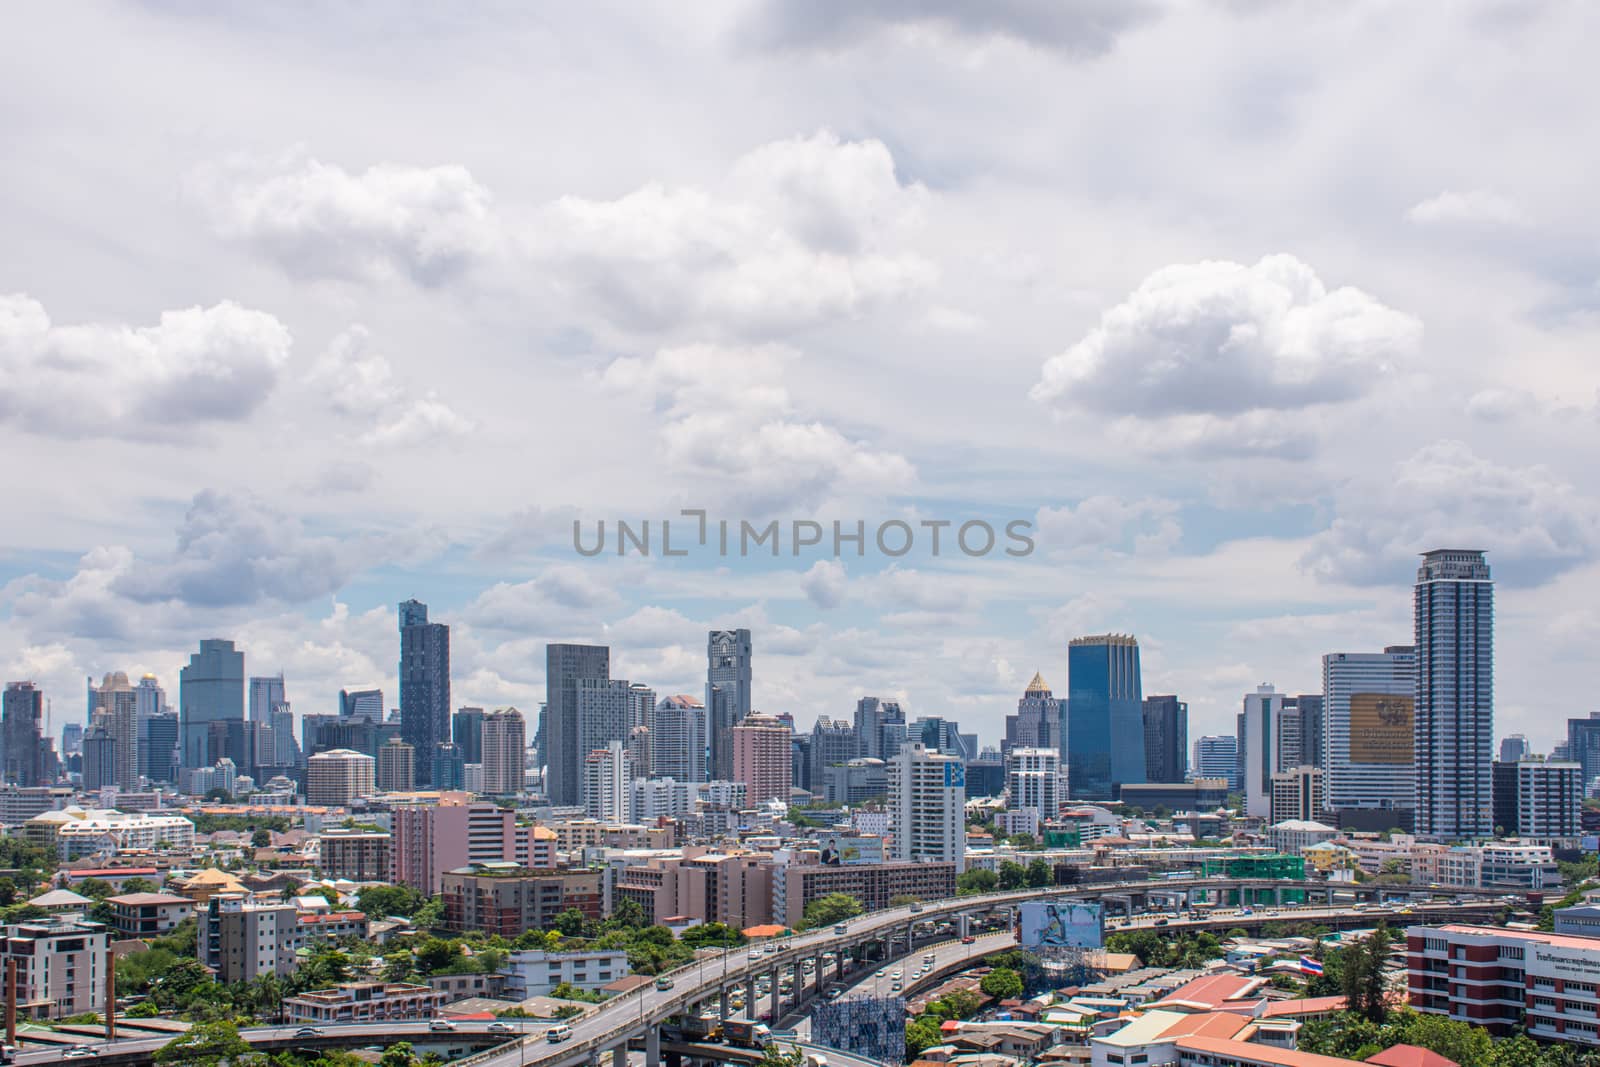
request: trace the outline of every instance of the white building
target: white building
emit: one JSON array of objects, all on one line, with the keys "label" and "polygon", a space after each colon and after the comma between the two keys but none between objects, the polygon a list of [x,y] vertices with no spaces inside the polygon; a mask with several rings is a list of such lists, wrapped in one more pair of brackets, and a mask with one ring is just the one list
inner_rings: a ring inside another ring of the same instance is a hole
[{"label": "white building", "polygon": [[890,833],[893,840],[892,859],[902,861],[954,862],[961,871],[965,853],[965,765],[959,757],[929,752],[922,744],[908,742],[890,759],[888,774]]},{"label": "white building", "polygon": [[1324,810],[1323,795],[1323,771],[1316,766],[1302,765],[1274,773],[1271,777],[1271,803],[1268,818],[1274,823],[1290,820],[1313,821]]},{"label": "white building", "polygon": [[125,851],[154,850],[158,844],[175,849],[192,848],[194,843],[194,824],[182,816],[145,813],[127,813],[111,810],[69,809],[60,814],[74,817],[63,819],[55,831],[55,839],[62,860],[97,855],[111,855]]},{"label": "white building", "polygon": [[650,730],[651,772],[653,776],[693,783],[706,781],[707,723],[706,709],[702,701],[690,695],[674,695],[662,699],[656,706]]},{"label": "white building", "polygon": [[525,787],[526,730],[523,716],[515,707],[509,707],[490,712],[483,717],[481,728],[482,774],[481,793],[497,796],[521,794]]},{"label": "white building", "polygon": [[1268,842],[1278,851],[1298,856],[1308,847],[1332,840],[1340,834],[1336,828],[1314,821],[1296,819],[1283,821],[1270,826],[1268,830]]},{"label": "white building", "polygon": [[1246,814],[1253,817],[1272,818],[1272,775],[1304,764],[1307,749],[1302,732],[1302,719],[1297,708],[1289,705],[1287,695],[1278,693],[1271,684],[1261,684],[1254,693],[1244,696],[1243,709],[1238,718],[1238,759],[1242,772],[1242,789],[1246,804]]},{"label": "white building", "polygon": [[376,761],[370,756],[348,749],[334,749],[311,756],[307,761],[306,779],[307,783],[306,795],[308,804],[322,806],[346,806],[359,797],[374,795],[376,791]]},{"label": "white building", "polygon": [[1493,766],[1493,787],[1494,819],[1497,835],[1565,847],[1575,846],[1582,834],[1581,819],[1583,788],[1582,765],[1575,761],[1525,759],[1510,763],[1496,762]]},{"label": "white building", "polygon": [[620,950],[568,952],[549,952],[528,950],[511,952],[499,973],[508,976],[507,993],[518,999],[545,995],[563,982],[592,992],[630,974],[627,954]]},{"label": "white building", "polygon": [[56,1018],[104,1010],[108,940],[107,928],[101,924],[56,917],[27,921],[0,928],[0,967],[14,961],[17,966],[17,998],[19,1010],[34,1016]]},{"label": "white building", "polygon": [[747,792],[745,783],[730,781],[710,781],[696,784],[698,803],[710,807],[737,810],[744,808],[746,804]]},{"label": "white building", "polygon": [[1054,819],[1060,812],[1060,782],[1061,772],[1059,751],[1051,748],[1020,747],[1012,749],[1007,758],[1007,776],[1008,808],[1013,812],[1032,808],[1040,819]]},{"label": "white building", "polygon": [[1379,653],[1334,653],[1322,657],[1324,706],[1326,806],[1335,812],[1350,809],[1414,810],[1416,786],[1414,748],[1415,649],[1410,646],[1392,646]]},{"label": "white building", "polygon": [[631,763],[625,745],[619,741],[612,741],[604,748],[591,751],[584,762],[584,805],[587,816],[605,823],[622,824],[630,821],[629,807],[631,772]]},{"label": "white building", "polygon": [[630,820],[636,822],[647,823],[663,817],[674,817],[694,811],[694,791],[690,783],[667,778],[635,778],[631,785]]}]

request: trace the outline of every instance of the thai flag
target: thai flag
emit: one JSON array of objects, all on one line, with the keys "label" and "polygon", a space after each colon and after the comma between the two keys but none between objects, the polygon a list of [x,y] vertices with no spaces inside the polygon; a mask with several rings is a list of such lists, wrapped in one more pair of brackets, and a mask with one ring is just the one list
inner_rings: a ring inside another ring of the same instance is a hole
[{"label": "thai flag", "polygon": [[1305,974],[1320,975],[1324,973],[1324,968],[1322,962],[1307,956],[1300,956],[1299,961],[1300,970]]}]

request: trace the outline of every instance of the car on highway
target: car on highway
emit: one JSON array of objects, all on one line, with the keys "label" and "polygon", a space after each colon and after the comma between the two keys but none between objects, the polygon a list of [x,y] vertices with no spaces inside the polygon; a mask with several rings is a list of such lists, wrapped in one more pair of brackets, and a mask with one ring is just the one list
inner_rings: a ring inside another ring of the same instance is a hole
[{"label": "car on highway", "polygon": [[915,914],[921,913],[923,910],[923,905],[919,902],[912,902],[909,907],[910,913]]},{"label": "car on highway", "polygon": [[296,1030],[294,1036],[300,1038],[321,1036],[322,1032],[319,1028],[311,1026],[304,1026]]},{"label": "car on highway", "polygon": [[902,989],[902,983],[899,981],[894,981],[891,987],[891,992],[900,992]]},{"label": "car on highway", "polygon": [[892,979],[897,981],[903,978],[902,970],[897,969],[890,974]]},{"label": "car on highway", "polygon": [[672,979],[664,974],[655,978],[655,988],[659,991],[668,991],[672,989],[674,984]]},{"label": "car on highway", "polygon": [[757,961],[761,959],[763,953],[759,950],[760,949],[749,951],[748,958],[753,961]]},{"label": "car on highway", "polygon": [[451,1020],[440,1018],[430,1020],[428,1027],[430,1032],[452,1032],[456,1030],[455,1024]]},{"label": "car on highway", "polygon": [[510,1025],[502,1021],[496,1021],[488,1026],[488,1032],[492,1033],[501,1034],[513,1033],[517,1030]]},{"label": "car on highway", "polygon": [[96,1049],[86,1046],[79,1045],[71,1048],[62,1053],[62,1058],[87,1058],[98,1057],[99,1053]]},{"label": "car on highway", "polygon": [[547,1043],[560,1043],[570,1039],[573,1035],[572,1027],[563,1023],[548,1028],[545,1033]]},{"label": "car on highway", "polygon": [[848,933],[848,927],[844,924],[836,924],[833,929],[835,935],[842,936]]},{"label": "car on highway", "polygon": [[876,972],[875,977],[881,978],[886,976],[886,970],[881,969]]}]

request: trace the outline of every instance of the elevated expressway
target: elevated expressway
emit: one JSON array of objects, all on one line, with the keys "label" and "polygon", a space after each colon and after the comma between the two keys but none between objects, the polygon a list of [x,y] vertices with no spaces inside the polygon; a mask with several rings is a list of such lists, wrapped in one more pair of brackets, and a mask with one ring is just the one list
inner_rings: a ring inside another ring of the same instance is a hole
[{"label": "elevated expressway", "polygon": [[[1463,917],[1463,911],[1492,909],[1503,890],[1464,890],[1312,883],[1291,880],[1194,878],[1099,883],[992,893],[889,908],[853,918],[839,925],[704,957],[669,974],[671,989],[657,989],[653,983],[605,1002],[599,1009],[570,1021],[573,1037],[559,1044],[546,1041],[543,1025],[515,1027],[526,1035],[491,1033],[487,1024],[459,1022],[453,1033],[430,1032],[426,1022],[323,1026],[318,1037],[295,1038],[296,1025],[241,1030],[244,1039],[264,1051],[298,1048],[358,1047],[407,1040],[424,1047],[448,1046],[452,1053],[499,1041],[498,1047],[450,1060],[475,1067],[597,1067],[608,1054],[614,1067],[626,1067],[629,1042],[642,1042],[649,1064],[664,1062],[660,1027],[673,1016],[711,1012],[728,1017],[732,992],[741,989],[750,1011],[766,1000],[762,1015],[775,1021],[832,982],[842,979],[846,960],[891,959],[907,955],[939,935],[917,936],[938,924],[951,924],[958,939],[966,936],[974,922],[1010,922],[1016,904],[1037,898],[1098,899],[1132,919],[1152,905],[1188,897],[1248,890],[1257,900],[1267,892],[1279,900],[1292,891],[1326,899],[1348,896],[1368,900],[1411,894],[1483,899],[1486,905],[1418,905],[1408,919],[1421,922]],[[1398,914],[1397,907],[1360,910],[1333,907],[1249,916],[1225,915],[1195,923],[1172,921],[1169,926],[1248,927],[1272,922],[1356,919],[1368,924]],[[140,1038],[88,1044],[105,1067],[143,1067],[169,1038]],[[16,1062],[23,1065],[63,1062],[61,1048],[23,1050]],[[792,971],[797,977],[788,995],[780,993],[783,975]],[[771,996],[758,998],[758,981],[764,977]]]}]

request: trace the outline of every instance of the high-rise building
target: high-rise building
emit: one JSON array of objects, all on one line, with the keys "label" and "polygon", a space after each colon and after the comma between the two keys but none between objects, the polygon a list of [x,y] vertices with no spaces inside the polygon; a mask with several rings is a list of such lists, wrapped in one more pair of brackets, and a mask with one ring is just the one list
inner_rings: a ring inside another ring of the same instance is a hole
[{"label": "high-rise building", "polygon": [[1446,842],[1490,837],[1493,827],[1492,778],[1493,736],[1493,584],[1483,551],[1446,549],[1425,552],[1414,591],[1416,667],[1415,718],[1416,802],[1415,831],[1424,839]]},{"label": "high-rise building", "polygon": [[731,728],[750,715],[752,708],[752,649],[751,632],[747,629],[709,631],[707,653],[708,664],[705,704],[709,719],[709,760],[711,777],[716,780],[727,780],[732,777],[733,757]]},{"label": "high-rise building", "polygon": [[1577,762],[1581,765],[1585,785],[1591,784],[1600,773],[1600,712],[1591,712],[1587,718],[1568,718],[1565,752],[1559,754],[1565,758]]},{"label": "high-rise building", "polygon": [[413,747],[417,785],[428,785],[432,769],[432,754],[436,745],[451,739],[449,627],[445,624],[429,622],[427,605],[413,599],[400,603],[398,611],[401,650],[399,667],[401,727],[403,739]]},{"label": "high-rise building", "polygon": [[1269,819],[1272,809],[1272,775],[1306,765],[1306,752],[1304,723],[1294,698],[1277,692],[1271,684],[1264,683],[1243,699],[1243,709],[1237,718],[1237,745],[1239,772],[1248,815]]},{"label": "high-rise building", "polygon": [[132,698],[125,701],[118,701],[114,710],[110,712],[110,729],[113,740],[113,783],[120,790],[126,792],[137,792],[141,785],[138,760],[138,723],[136,703]]},{"label": "high-rise building", "polygon": [[859,755],[858,740],[853,723],[842,719],[832,721],[825,715],[819,717],[810,736],[809,746],[806,752],[807,788],[814,793],[821,793],[825,780],[825,768],[847,763]]},{"label": "high-rise building", "polygon": [[1521,734],[1511,734],[1501,739],[1498,762],[1505,763],[1514,763],[1531,757],[1532,753],[1531,747],[1525,735]]},{"label": "high-rise building", "polygon": [[1272,825],[1289,820],[1310,821],[1316,820],[1324,807],[1323,771],[1317,767],[1306,764],[1274,772],[1269,778],[1269,811],[1265,814]]},{"label": "high-rise building", "polygon": [[415,789],[415,754],[411,745],[398,738],[391,738],[379,749],[376,764],[376,787],[380,792],[409,792]]},{"label": "high-rise building", "polygon": [[958,723],[938,716],[925,716],[908,725],[906,735],[907,739],[920,742],[929,750],[957,756],[964,760],[975,759],[977,754],[975,743],[969,752],[968,742],[972,735],[962,735]]},{"label": "high-rise building", "polygon": [[1002,756],[1018,747],[1055,749],[1059,754],[1064,751],[1063,739],[1068,724],[1066,720],[1066,701],[1055,698],[1041,672],[1036,672],[1019,701],[1016,713],[1006,717],[1004,738],[1002,742]]},{"label": "high-rise building", "polygon": [[1325,739],[1324,698],[1322,694],[1302,694],[1292,699],[1300,714],[1303,734],[1303,762],[1321,768],[1326,768]]},{"label": "high-rise building", "polygon": [[482,731],[485,711],[482,707],[470,706],[462,706],[455,714],[453,719],[452,736],[454,743],[461,749],[464,763],[482,763]]},{"label": "high-rise building", "polygon": [[965,813],[965,766],[958,757],[928,752],[920,743],[906,742],[888,762],[888,811],[892,841],[892,859],[900,861],[953,862],[959,871],[964,864],[966,834]]},{"label": "high-rise building", "polygon": [[1230,791],[1239,791],[1241,786],[1237,755],[1237,740],[1235,736],[1219,735],[1207,735],[1197,739],[1194,744],[1193,767],[1193,778],[1224,779],[1228,781]]},{"label": "high-rise building", "polygon": [[270,718],[273,746],[273,766],[280,768],[297,768],[301,765],[302,755],[294,737],[294,718],[292,710],[287,702],[273,708]]},{"label": "high-rise building", "polygon": [[69,722],[64,725],[62,733],[62,755],[72,755],[80,753],[85,724],[74,722]]},{"label": "high-rise building", "polygon": [[1016,747],[1006,756],[1008,801],[1007,808],[1012,811],[1031,809],[1036,812],[1040,821],[1057,818],[1060,812],[1060,755],[1054,748],[1034,747]]},{"label": "high-rise building", "polygon": [[511,796],[525,792],[526,727],[522,713],[512,706],[486,714],[482,720],[482,743],[483,793],[496,796]]},{"label": "high-rise building", "polygon": [[85,791],[91,792],[115,785],[116,763],[116,745],[111,726],[112,713],[101,708],[95,714],[83,739],[82,768],[82,785]]},{"label": "high-rise building", "polygon": [[3,759],[3,784],[29,788],[50,784],[45,778],[44,701],[42,690],[32,681],[7,682],[3,694],[3,706],[0,710],[0,755]]},{"label": "high-rise building", "polygon": [[465,761],[460,747],[451,741],[436,746],[433,761],[432,788],[442,791],[457,791],[465,789]]},{"label": "high-rise building", "polygon": [[905,716],[901,705],[894,701],[881,701],[876,696],[859,698],[855,714],[855,726],[858,737],[859,751],[863,758],[889,759],[906,738]]},{"label": "high-rise building", "polygon": [[344,689],[339,692],[339,716],[346,719],[359,718],[374,722],[383,722],[386,717],[383,691],[376,686],[362,689]]},{"label": "high-rise building", "polygon": [[609,679],[609,647],[568,644],[549,644],[547,648],[546,681],[546,726],[547,730],[546,791],[549,801],[557,806],[571,806],[581,803],[585,761],[589,750],[579,747],[579,681]]},{"label": "high-rise building", "polygon": [[1079,799],[1115,800],[1123,783],[1143,781],[1146,772],[1140,663],[1137,639],[1130,635],[1108,634],[1073,639],[1069,646],[1068,730],[1069,780],[1072,795]]},{"label": "high-rise building", "polygon": [[731,746],[733,763],[731,779],[746,783],[748,803],[754,807],[775,798],[788,805],[791,794],[791,732],[788,726],[776,718],[758,713],[752,713],[732,728]]},{"label": "high-rise building", "polygon": [[138,754],[140,775],[156,783],[173,783],[176,779],[176,753],[179,740],[179,718],[176,713],[167,712],[148,717],[139,723]]},{"label": "high-rise building", "polygon": [[648,687],[621,679],[579,678],[576,690],[576,739],[581,750],[589,752],[604,748],[613,741],[622,742],[629,750],[634,772],[639,772],[638,761],[647,747],[648,733],[646,723],[654,717],[655,693]]},{"label": "high-rise building", "polygon": [[276,706],[286,702],[284,677],[281,671],[277,676],[253,676],[248,681],[248,720],[253,723],[269,724],[271,711]]},{"label": "high-rise building", "polygon": [[1361,825],[1361,816],[1345,812],[1385,812],[1402,812],[1379,829],[1408,826],[1415,801],[1414,723],[1415,651],[1411,646],[1390,646],[1380,653],[1334,653],[1322,656],[1326,807],[1338,815],[1338,824],[1370,829],[1373,825]]},{"label": "high-rise building", "polygon": [[1495,762],[1492,767],[1495,834],[1558,847],[1573,847],[1582,834],[1581,819],[1583,792],[1582,768],[1576,761],[1524,759],[1513,762]]},{"label": "high-rise building", "polygon": [[1188,705],[1173,695],[1157,695],[1145,698],[1142,709],[1144,732],[1146,782],[1154,783],[1181,783],[1187,778],[1188,762]]},{"label": "high-rise building", "polygon": [[189,662],[180,672],[179,705],[181,757],[182,766],[192,768],[211,766],[226,753],[209,749],[213,722],[243,721],[245,717],[245,679],[244,656],[229,640],[207,639],[200,642],[199,651],[191,655]]},{"label": "high-rise building", "polygon": [[168,710],[164,691],[155,675],[148,673],[142,676],[135,690],[135,705],[138,718],[142,721],[152,716],[164,713]]},{"label": "high-rise building", "polygon": [[706,781],[707,733],[707,717],[704,705],[700,699],[687,695],[674,695],[659,700],[654,713],[654,726],[651,734],[652,772],[657,778],[670,778],[678,782],[697,783]]},{"label": "high-rise building", "polygon": [[584,808],[589,817],[608,823],[623,824],[630,821],[630,785],[633,777],[626,747],[621,741],[612,741],[603,748],[591,751],[585,761]]},{"label": "high-rise building", "polygon": [[120,707],[128,707],[136,710],[138,698],[135,688],[130,682],[125,672],[118,671],[105,673],[101,685],[96,686],[91,679],[87,679],[88,709],[88,717],[91,722],[95,712],[102,709],[113,713]]},{"label": "high-rise building", "polygon": [[310,805],[346,806],[359,797],[372,795],[376,791],[375,772],[375,761],[372,756],[346,749],[334,749],[311,756],[307,761],[306,782],[306,801]]}]

